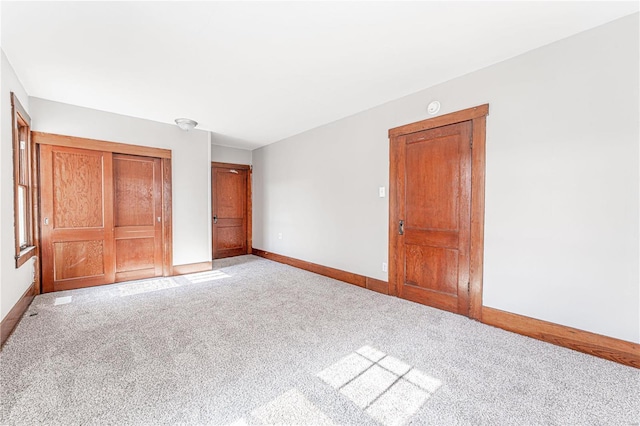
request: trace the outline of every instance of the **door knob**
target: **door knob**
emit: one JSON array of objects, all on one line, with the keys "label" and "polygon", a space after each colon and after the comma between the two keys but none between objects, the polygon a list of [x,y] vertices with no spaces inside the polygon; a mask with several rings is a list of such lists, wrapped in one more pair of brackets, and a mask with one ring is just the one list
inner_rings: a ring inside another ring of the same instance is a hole
[{"label": "door knob", "polygon": [[216,214],[215,216],[214,214],[213,218],[214,224],[216,224],[218,219]]},{"label": "door knob", "polygon": [[399,235],[404,235],[404,222],[405,221],[401,220],[399,222],[399,227],[398,229]]}]

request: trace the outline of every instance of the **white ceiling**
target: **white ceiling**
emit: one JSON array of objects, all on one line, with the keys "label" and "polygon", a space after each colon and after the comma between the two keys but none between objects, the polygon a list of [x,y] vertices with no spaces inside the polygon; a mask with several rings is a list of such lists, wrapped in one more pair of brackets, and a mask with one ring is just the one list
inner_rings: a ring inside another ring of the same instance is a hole
[{"label": "white ceiling", "polygon": [[1,2],[1,46],[31,97],[38,97],[168,123],[179,117],[191,117],[200,123],[199,128],[215,132],[227,145],[253,149],[434,85],[607,22],[638,11],[638,2],[483,2],[89,2]]}]

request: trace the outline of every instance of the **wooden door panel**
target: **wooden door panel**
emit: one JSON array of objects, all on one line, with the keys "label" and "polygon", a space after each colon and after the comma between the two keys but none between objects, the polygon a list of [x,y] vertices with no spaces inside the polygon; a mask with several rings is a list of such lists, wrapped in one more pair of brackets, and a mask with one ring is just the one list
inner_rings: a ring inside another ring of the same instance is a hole
[{"label": "wooden door panel", "polygon": [[218,236],[217,246],[219,250],[239,249],[243,249],[245,245],[245,236],[242,227],[235,226],[229,227],[217,226],[217,238]]},{"label": "wooden door panel", "polygon": [[391,269],[396,273],[397,295],[420,303],[468,315],[468,297],[471,167],[470,158],[471,122],[464,122],[414,133],[394,139],[392,149],[392,179],[397,181],[396,201],[397,215],[403,222],[403,234],[392,238],[396,243],[396,265]]},{"label": "wooden door panel", "polygon": [[162,197],[161,160],[156,158],[118,154],[113,156],[114,176],[114,208],[116,281],[162,276],[162,225],[161,221]]},{"label": "wooden door panel", "polygon": [[440,309],[456,313],[458,312],[458,301],[450,295],[436,292],[431,292],[426,296],[424,289],[408,285],[409,286],[405,286],[401,297],[408,300]]},{"label": "wooden door panel", "polygon": [[139,270],[150,269],[155,270],[155,242],[153,237],[151,238],[116,239],[116,273]]},{"label": "wooden door panel", "polygon": [[458,280],[458,251],[456,250],[425,246],[410,245],[406,244],[405,284],[423,288],[455,296],[457,296]]},{"label": "wooden door panel", "polygon": [[405,228],[405,244],[424,244],[435,247],[458,247],[459,241],[459,233],[455,231],[436,231],[432,230],[410,229]]},{"label": "wooden door panel", "polygon": [[[234,218],[242,219],[244,216],[246,192],[245,193],[246,185],[246,172],[232,169],[218,169],[216,171],[217,207],[216,211],[219,219]],[[235,170],[235,173],[230,171]]]},{"label": "wooden door panel", "polygon": [[105,275],[104,255],[104,241],[98,240],[92,241],[67,241],[54,243],[54,271],[55,281],[59,282],[64,280],[87,277],[95,277]]},{"label": "wooden door panel", "polygon": [[110,153],[72,148],[43,145],[40,149],[41,206],[42,264],[42,279],[43,291],[48,292],[109,283],[114,280],[113,225],[113,195],[110,182],[112,178],[112,157]]},{"label": "wooden door panel", "polygon": [[452,230],[458,229],[458,218],[459,160],[459,144],[456,140],[456,135],[429,140],[429,134],[434,131],[428,131],[425,136],[428,142],[419,142],[407,143],[406,150],[406,211],[405,228]]},{"label": "wooden door panel", "polygon": [[248,216],[247,212],[248,170],[246,166],[242,168],[230,165],[226,166],[212,166],[212,194],[213,232],[212,241],[213,259],[247,254],[247,240]]},{"label": "wooden door panel", "polygon": [[114,222],[116,227],[137,226],[155,226],[155,204],[156,198],[154,192],[154,160],[141,157],[118,155],[114,157],[114,177],[115,181],[114,190],[115,203],[114,208]]},{"label": "wooden door panel", "polygon": [[54,193],[53,199],[52,214],[54,229],[71,228],[75,229],[82,228],[102,228],[104,224],[103,173],[103,157],[101,153],[95,154],[91,151],[84,152],[55,150],[52,156],[53,181],[55,185],[53,189]]}]

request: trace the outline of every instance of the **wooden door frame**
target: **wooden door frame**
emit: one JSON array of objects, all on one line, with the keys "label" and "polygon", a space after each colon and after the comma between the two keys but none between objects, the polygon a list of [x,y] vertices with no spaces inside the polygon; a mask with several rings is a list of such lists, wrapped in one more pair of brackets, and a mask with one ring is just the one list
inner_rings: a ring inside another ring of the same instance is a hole
[{"label": "wooden door frame", "polygon": [[[475,107],[393,128],[389,130],[390,179],[398,173],[397,157],[394,153],[400,137],[413,133],[467,121],[472,122],[471,177],[470,259],[469,272],[469,317],[481,321],[482,309],[483,265],[484,247],[485,180],[486,130],[486,117],[489,112],[489,103]],[[399,193],[396,182],[390,182],[389,189],[389,257],[388,261],[389,269],[389,294],[397,296],[399,283],[396,282],[396,263],[398,254],[397,245],[398,241],[397,230],[397,224],[400,219],[398,211]]]},{"label": "wooden door frame", "polygon": [[[114,153],[160,158],[162,171],[162,220],[163,276],[173,276],[173,267],[172,210],[172,170],[171,165],[172,151],[167,149],[112,142],[78,137],[40,132],[32,132],[32,143],[37,146],[44,145],[51,145]],[[36,233],[40,239],[41,229],[40,218],[36,218]],[[36,187],[40,200],[40,176],[38,176]],[[42,281],[39,285],[41,291]],[[42,262],[39,262],[41,268]]]},{"label": "wooden door frame", "polygon": [[[247,192],[246,197],[247,219],[247,254],[252,254],[252,165],[217,162],[211,161],[211,171],[210,182],[212,183],[211,188],[211,205],[212,209],[211,214],[213,216],[214,191],[213,182],[213,168],[216,167],[235,169],[247,170]],[[213,260],[214,251],[213,247],[214,243],[213,232],[213,225],[212,223],[211,234],[212,238],[211,245],[212,251],[211,256]]]}]

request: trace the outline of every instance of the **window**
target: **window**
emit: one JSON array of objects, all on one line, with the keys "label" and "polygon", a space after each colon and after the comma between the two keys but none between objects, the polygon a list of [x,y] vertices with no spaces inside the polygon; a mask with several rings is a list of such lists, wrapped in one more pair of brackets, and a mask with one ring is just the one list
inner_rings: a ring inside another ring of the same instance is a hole
[{"label": "window", "polygon": [[15,95],[11,92],[13,141],[14,167],[14,215],[15,237],[15,250],[16,268],[19,267],[36,254],[34,239],[33,208],[32,163],[33,149],[30,136],[30,118]]}]

